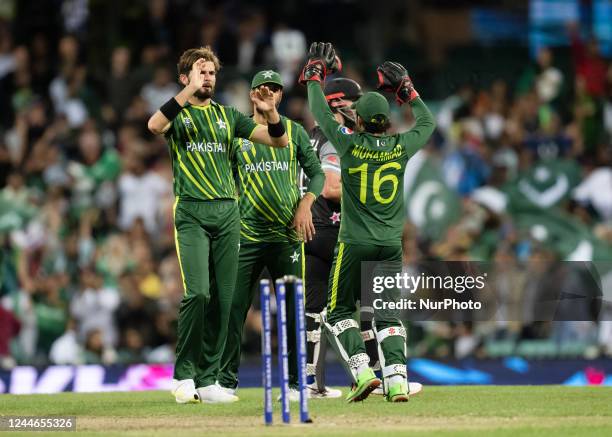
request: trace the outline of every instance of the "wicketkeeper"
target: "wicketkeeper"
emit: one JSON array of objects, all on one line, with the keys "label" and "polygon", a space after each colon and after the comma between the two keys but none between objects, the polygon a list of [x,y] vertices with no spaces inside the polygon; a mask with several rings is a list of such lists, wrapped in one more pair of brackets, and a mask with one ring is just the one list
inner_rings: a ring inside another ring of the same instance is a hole
[{"label": "wicketkeeper", "polygon": [[[321,87],[327,73],[337,67],[338,60],[331,44],[313,43],[310,48],[308,62],[301,74],[300,83],[307,85],[310,109],[327,138],[334,144],[341,160],[342,200],[342,219],[329,283],[330,287],[325,325],[331,334],[331,340],[354,379],[355,385],[347,397],[348,402],[362,401],[382,383],[370,366],[359,324],[354,317],[358,302],[361,298],[361,262],[372,261],[401,265],[402,256],[401,241],[404,220],[403,189],[403,177],[407,161],[427,142],[435,127],[433,117],[415,90],[405,68],[396,63],[386,62],[378,68],[379,88],[394,93],[399,104],[410,104],[417,123],[410,131],[394,135],[385,134],[390,126],[390,111],[388,101],[381,95],[374,92],[364,94],[355,104],[358,131],[354,131],[338,123],[328,105]],[[406,366],[406,332],[399,318],[386,314],[375,313],[374,332],[377,338],[386,400],[393,402],[408,401],[408,386]]]}]

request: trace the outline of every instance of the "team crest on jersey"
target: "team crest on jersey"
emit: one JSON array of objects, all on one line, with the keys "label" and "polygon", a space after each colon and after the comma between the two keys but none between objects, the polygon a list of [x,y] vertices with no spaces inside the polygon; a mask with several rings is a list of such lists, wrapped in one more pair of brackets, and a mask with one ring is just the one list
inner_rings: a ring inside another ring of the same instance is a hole
[{"label": "team crest on jersey", "polygon": [[241,142],[241,146],[240,151],[242,152],[246,152],[252,149],[254,145],[252,142],[246,139],[242,139]]},{"label": "team crest on jersey", "polygon": [[342,134],[349,135],[353,133],[353,130],[345,126],[341,126],[340,129],[339,129]]},{"label": "team crest on jersey", "polygon": [[226,124],[223,120],[219,119],[216,122],[217,126],[218,124],[219,129],[225,129],[226,131],[227,127]]}]

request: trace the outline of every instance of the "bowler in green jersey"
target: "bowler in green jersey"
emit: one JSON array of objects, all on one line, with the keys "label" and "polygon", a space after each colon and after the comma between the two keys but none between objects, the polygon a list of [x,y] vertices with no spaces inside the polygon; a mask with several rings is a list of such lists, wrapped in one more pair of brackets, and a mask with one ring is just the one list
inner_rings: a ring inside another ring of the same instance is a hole
[{"label": "bowler in green jersey", "polygon": [[[238,386],[238,374],[243,327],[262,271],[267,268],[274,280],[288,274],[303,278],[304,272],[304,261],[303,241],[311,240],[314,232],[311,209],[324,184],[325,176],[305,130],[300,124],[281,116],[289,140],[286,149],[274,149],[243,138],[236,138],[233,144],[239,183],[240,198],[239,203],[241,222],[238,273],[234,293],[227,338],[218,378],[219,384],[233,394]],[[251,84],[251,96],[262,87],[266,87],[273,92],[276,105],[281,103],[283,86],[280,75],[271,69],[256,73]],[[296,339],[294,335],[289,335],[288,340],[289,359],[290,399],[298,401]],[[288,332],[295,332],[293,295],[287,295]],[[298,182],[300,166],[310,179],[305,195],[301,197]],[[266,119],[255,104],[253,119],[256,123],[266,124]]]},{"label": "bowler in green jersey", "polygon": [[157,111],[149,120],[148,127],[153,134],[164,134],[168,142],[173,167],[175,203],[174,210],[176,248],[185,292],[179,311],[177,348],[172,391],[177,403],[216,402],[235,402],[237,397],[224,391],[216,382],[220,360],[227,334],[227,328],[237,270],[240,233],[240,221],[236,189],[232,168],[234,153],[232,146],[235,138],[245,138],[255,142],[281,148],[287,147],[288,137],[276,108],[273,91],[264,86],[257,89],[250,97],[266,125],[260,124],[231,107],[212,101],[220,62],[209,46],[186,50],[181,56],[178,65],[179,81],[185,87]]},{"label": "bowler in green jersey", "polygon": [[[354,379],[355,385],[347,397],[348,402],[363,401],[381,382],[370,367],[359,324],[353,317],[361,296],[361,263],[367,261],[385,262],[401,268],[401,238],[404,220],[403,189],[402,181],[407,161],[427,142],[435,127],[434,118],[415,90],[405,69],[397,63],[386,62],[378,68],[379,89],[395,91],[397,102],[410,104],[417,124],[409,131],[388,136],[390,111],[387,99],[377,92],[366,93],[355,102],[357,117],[357,132],[338,123],[328,105],[321,87],[327,72],[332,71],[339,63],[331,44],[312,43],[309,54],[309,60],[300,77],[300,82],[307,85],[309,105],[315,119],[340,156],[342,192],[341,203],[342,219],[329,281],[329,292],[325,325],[335,346]],[[392,402],[408,401],[408,385],[406,367],[406,331],[396,314],[376,314],[373,327],[379,346],[379,356],[384,383],[383,387],[386,399]]]}]

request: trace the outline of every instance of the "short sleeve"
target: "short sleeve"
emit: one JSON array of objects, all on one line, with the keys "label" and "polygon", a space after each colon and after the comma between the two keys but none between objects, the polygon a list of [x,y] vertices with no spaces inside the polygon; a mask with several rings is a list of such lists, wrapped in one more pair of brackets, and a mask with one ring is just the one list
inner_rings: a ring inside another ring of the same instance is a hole
[{"label": "short sleeve", "polygon": [[337,173],[341,173],[340,159],[334,147],[329,140],[327,141],[321,146],[319,154],[320,158],[321,166],[324,171],[332,171]]},{"label": "short sleeve", "polygon": [[254,130],[257,126],[257,124],[252,118],[247,116],[231,106],[231,111],[233,115],[234,125],[234,136],[236,137],[250,139],[251,136]]}]

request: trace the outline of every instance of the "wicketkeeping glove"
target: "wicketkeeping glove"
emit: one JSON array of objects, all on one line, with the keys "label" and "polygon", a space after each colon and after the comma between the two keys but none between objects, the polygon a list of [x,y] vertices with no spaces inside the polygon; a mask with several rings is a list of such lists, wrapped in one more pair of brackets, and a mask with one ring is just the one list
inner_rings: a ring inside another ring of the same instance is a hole
[{"label": "wicketkeeping glove", "polygon": [[378,79],[378,89],[381,90],[395,93],[398,104],[401,105],[414,99],[419,96],[418,92],[415,90],[407,71],[401,64],[394,62],[387,61],[377,67]]},{"label": "wicketkeeping glove", "polygon": [[340,59],[336,56],[335,51],[331,43],[314,42],[310,45],[308,56],[308,62],[302,71],[298,82],[304,85],[309,81],[313,80],[322,83],[327,75],[341,70],[342,67]]}]

